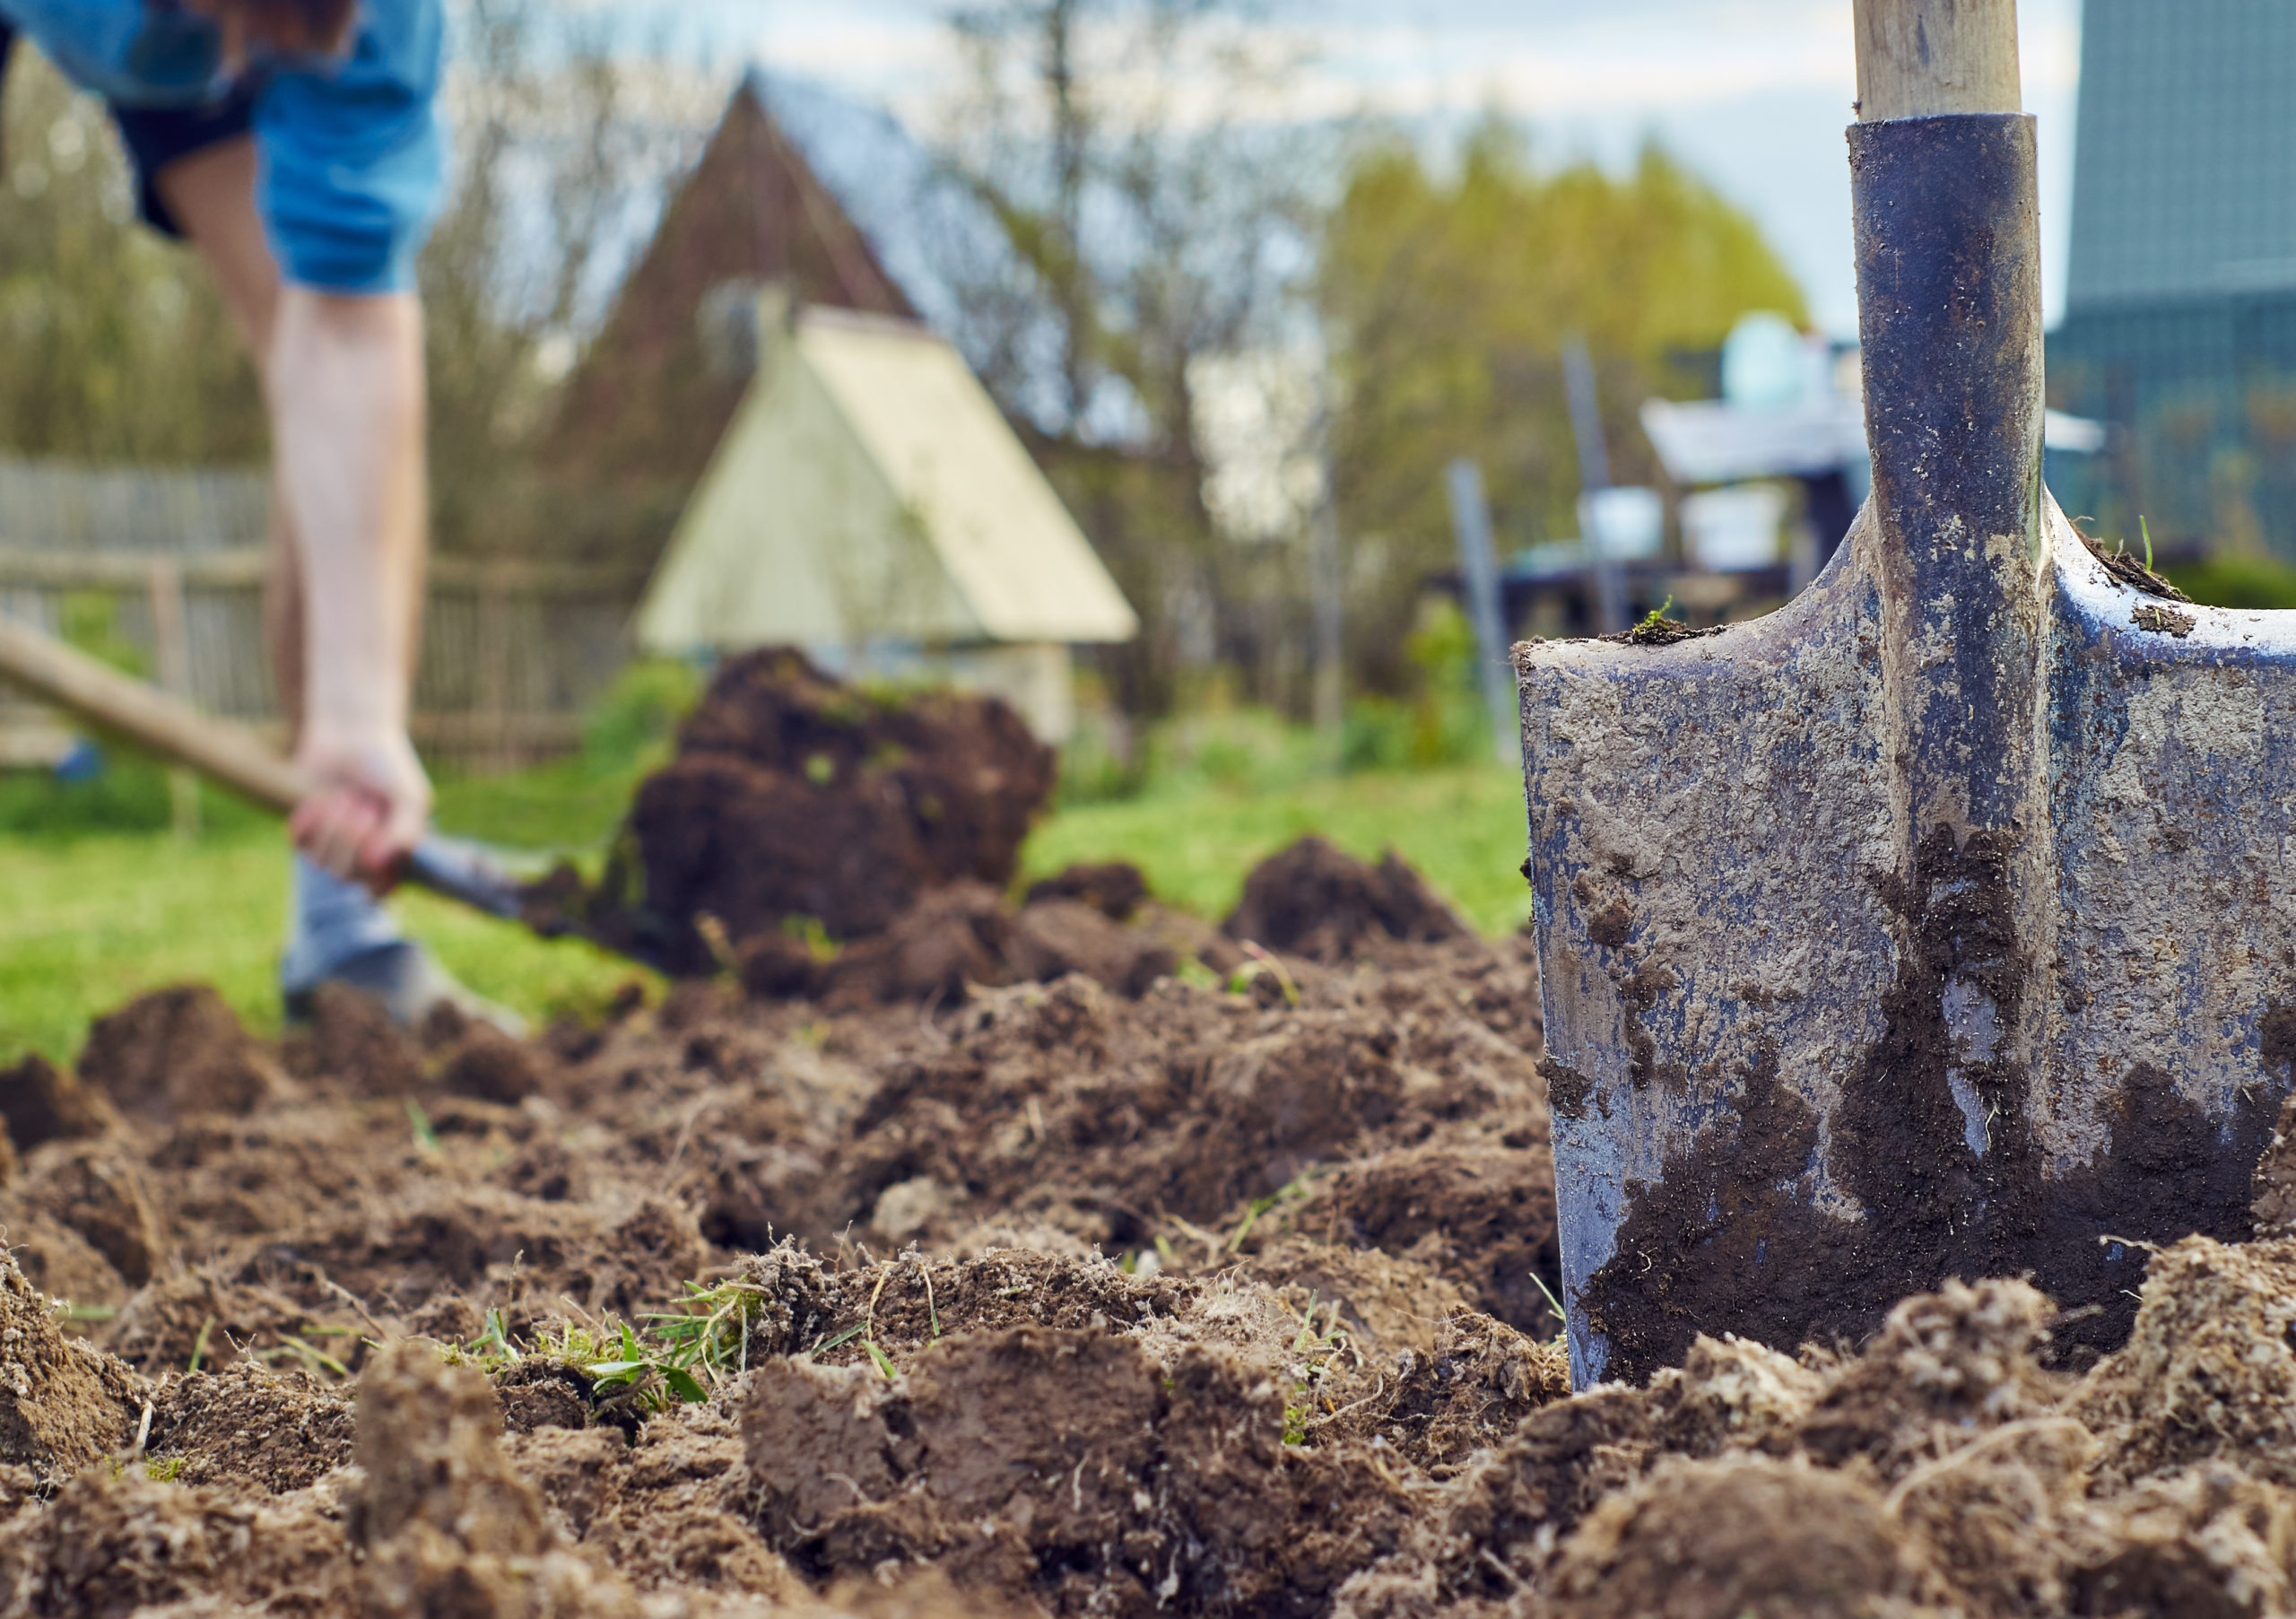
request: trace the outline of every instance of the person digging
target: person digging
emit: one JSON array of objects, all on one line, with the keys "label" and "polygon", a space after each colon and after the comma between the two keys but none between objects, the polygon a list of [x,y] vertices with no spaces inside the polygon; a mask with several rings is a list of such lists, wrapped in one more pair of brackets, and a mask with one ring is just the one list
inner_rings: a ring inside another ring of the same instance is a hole
[{"label": "person digging", "polygon": [[263,379],[275,462],[265,607],[266,640],[298,762],[322,785],[294,809],[291,917],[280,983],[290,1018],[307,1016],[318,986],[337,981],[378,996],[397,1021],[417,1023],[442,1001],[496,1021],[509,1017],[457,984],[421,945],[405,938],[378,897],[427,823],[431,790],[408,736],[408,717],[425,547],[424,373],[413,263],[436,213],[444,161],[438,109],[443,27],[440,0],[0,0],[0,79],[20,32],[79,85],[106,100],[135,171],[140,214],[154,230],[187,242],[206,265]]}]

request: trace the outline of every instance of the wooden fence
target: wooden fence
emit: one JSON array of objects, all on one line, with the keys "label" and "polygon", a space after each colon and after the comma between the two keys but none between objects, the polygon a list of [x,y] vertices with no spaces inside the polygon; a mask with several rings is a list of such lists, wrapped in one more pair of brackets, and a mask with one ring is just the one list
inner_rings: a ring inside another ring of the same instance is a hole
[{"label": "wooden fence", "polygon": [[[258,474],[82,470],[0,460],[0,612],[57,632],[71,619],[95,618],[140,655],[145,674],[210,712],[276,730],[278,709],[261,628],[266,481]],[[581,713],[610,682],[627,657],[627,623],[645,579],[632,570],[531,561],[432,558],[427,608],[414,697],[414,739],[430,759],[473,770],[503,768],[567,751],[579,740]],[[52,762],[70,742],[67,721],[0,692],[0,764]]]}]

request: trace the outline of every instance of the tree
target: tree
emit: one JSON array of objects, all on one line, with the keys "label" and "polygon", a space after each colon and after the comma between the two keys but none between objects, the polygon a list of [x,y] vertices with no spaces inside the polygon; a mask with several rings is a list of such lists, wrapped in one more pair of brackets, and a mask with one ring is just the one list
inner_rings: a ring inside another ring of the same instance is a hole
[{"label": "tree", "polygon": [[1399,654],[1423,578],[1455,566],[1442,469],[1458,455],[1481,461],[1504,545],[1576,534],[1579,476],[1566,403],[1560,350],[1566,335],[1583,334],[1596,360],[1613,479],[1622,483],[1655,483],[1658,473],[1635,414],[1644,398],[1683,393],[1690,379],[1669,355],[1718,346],[1739,315],[1760,309],[1805,319],[1803,295],[1751,220],[1649,142],[1630,176],[1615,180],[1590,162],[1540,172],[1518,131],[1494,116],[1470,135],[1450,181],[1433,176],[1417,148],[1396,136],[1372,141],[1358,155],[1323,236],[1318,293],[1337,399],[1332,426],[1335,500],[1349,549],[1349,661],[1359,682],[1393,691],[1412,678]]},{"label": "tree", "polygon": [[[633,107],[632,81],[653,65],[624,59],[602,19],[569,18],[540,0],[466,0],[457,11],[457,53],[446,95],[454,137],[448,197],[418,269],[425,309],[435,529],[442,550],[550,549],[554,503],[533,467],[559,380],[604,300],[608,249],[631,239],[633,200],[658,195],[669,171],[691,159],[700,124],[665,77],[646,114]],[[269,450],[259,383],[203,269],[192,254],[133,225],[131,178],[100,102],[70,88],[30,47],[18,49],[0,143],[0,450],[90,462],[259,464]]]},{"label": "tree", "polygon": [[1144,620],[1141,640],[1105,660],[1119,702],[1135,712],[1169,706],[1184,664],[1219,644],[1222,554],[1204,491],[1206,473],[1192,379],[1198,361],[1265,344],[1299,310],[1314,215],[1303,150],[1313,132],[1248,124],[1247,111],[1265,105],[1285,64],[1267,58],[1248,9],[1211,0],[990,0],[952,11],[948,21],[969,65],[968,86],[938,146],[942,170],[978,203],[992,229],[950,232],[936,255],[958,308],[956,341],[1033,448]]},{"label": "tree", "polygon": [[420,264],[427,335],[434,520],[441,548],[463,552],[552,552],[579,522],[569,511],[588,497],[557,486],[539,467],[541,443],[583,338],[596,326],[614,271],[611,250],[632,240],[632,200],[661,196],[696,152],[706,107],[652,64],[622,49],[606,13],[570,13],[543,0],[465,0],[459,11],[456,72],[449,98],[457,153],[453,189]]},{"label": "tree", "polygon": [[76,92],[28,45],[20,45],[0,109],[0,452],[91,461],[246,463],[261,459],[266,438],[259,387],[216,295],[189,255],[126,224],[135,208],[131,180],[109,119],[96,100]]}]

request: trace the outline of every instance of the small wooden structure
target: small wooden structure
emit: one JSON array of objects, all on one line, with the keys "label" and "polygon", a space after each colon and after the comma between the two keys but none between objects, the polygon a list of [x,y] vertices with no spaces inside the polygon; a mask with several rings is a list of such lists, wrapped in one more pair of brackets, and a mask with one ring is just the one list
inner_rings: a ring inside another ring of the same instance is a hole
[{"label": "small wooden structure", "polygon": [[647,649],[680,655],[794,642],[848,674],[932,674],[1007,698],[1045,740],[1064,740],[1074,724],[1070,646],[1129,640],[1138,619],[982,386],[952,347],[914,321],[827,307],[793,308],[786,288],[767,288],[754,296],[754,369],[748,389],[685,511],[638,614],[638,640]]}]

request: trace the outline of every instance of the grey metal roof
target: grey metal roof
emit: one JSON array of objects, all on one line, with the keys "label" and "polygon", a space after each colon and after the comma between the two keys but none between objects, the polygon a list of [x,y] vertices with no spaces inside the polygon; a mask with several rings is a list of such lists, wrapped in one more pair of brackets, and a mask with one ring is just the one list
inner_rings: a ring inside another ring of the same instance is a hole
[{"label": "grey metal roof", "polygon": [[2067,301],[2070,309],[2127,301],[2296,289],[2296,0],[2085,0]]}]

